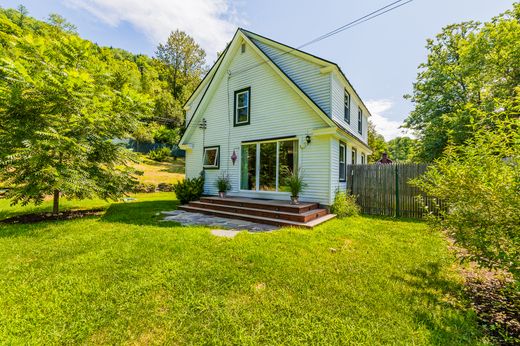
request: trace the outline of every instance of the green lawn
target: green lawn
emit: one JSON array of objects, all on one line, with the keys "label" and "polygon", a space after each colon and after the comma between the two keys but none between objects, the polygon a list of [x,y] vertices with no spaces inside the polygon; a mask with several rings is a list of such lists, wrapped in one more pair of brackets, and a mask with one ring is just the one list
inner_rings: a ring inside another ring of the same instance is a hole
[{"label": "green lawn", "polygon": [[136,202],[109,205],[105,215],[86,219],[27,225],[0,225],[0,340],[6,344],[64,344],[77,343],[110,344],[130,343],[141,344],[379,344],[454,345],[483,343],[473,314],[462,309],[459,297],[460,283],[444,240],[421,223],[360,217],[346,220],[334,220],[312,230],[285,229],[271,233],[252,234],[241,233],[234,239],[213,237],[206,227],[178,227],[171,223],[158,223],[157,211],[174,209],[176,203],[170,194],[152,194],[138,197]]}]

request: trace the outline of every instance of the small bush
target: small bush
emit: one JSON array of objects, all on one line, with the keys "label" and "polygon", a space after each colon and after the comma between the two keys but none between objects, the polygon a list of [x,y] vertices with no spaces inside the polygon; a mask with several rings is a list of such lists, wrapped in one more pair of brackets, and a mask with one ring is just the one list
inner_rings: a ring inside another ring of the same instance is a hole
[{"label": "small bush", "polygon": [[148,153],[148,157],[152,160],[162,162],[162,161],[166,161],[170,156],[171,158],[171,152],[169,148],[165,147],[161,147],[161,148],[154,149],[152,150]]},{"label": "small bush", "polygon": [[173,190],[174,185],[173,184],[165,183],[159,183],[157,187],[157,190],[163,192],[172,192]]},{"label": "small bush", "polygon": [[136,193],[151,193],[156,191],[157,187],[154,183],[140,183],[136,185],[133,190]]},{"label": "small bush", "polygon": [[191,201],[198,200],[202,196],[204,187],[204,178],[201,174],[201,176],[197,178],[188,178],[182,181],[176,183],[173,187],[173,189],[176,195],[178,200],[183,204],[189,203]]},{"label": "small bush", "polygon": [[348,194],[342,191],[338,191],[335,196],[334,201],[331,207],[331,212],[337,215],[338,218],[342,218],[351,216],[355,216],[359,215],[360,211],[359,207],[356,203],[356,196]]}]

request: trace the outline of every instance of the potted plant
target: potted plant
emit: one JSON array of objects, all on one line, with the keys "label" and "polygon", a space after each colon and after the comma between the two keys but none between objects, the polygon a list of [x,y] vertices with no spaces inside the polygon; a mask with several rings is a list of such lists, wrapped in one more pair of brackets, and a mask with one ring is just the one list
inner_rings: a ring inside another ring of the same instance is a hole
[{"label": "potted plant", "polygon": [[295,205],[299,204],[299,195],[307,185],[303,180],[303,175],[302,177],[301,171],[296,171],[294,172],[288,169],[287,168],[285,180],[285,183],[289,188],[291,192],[291,204]]},{"label": "potted plant", "polygon": [[231,184],[229,180],[229,176],[227,174],[223,174],[219,176],[218,176],[216,180],[216,185],[218,189],[220,198],[225,198],[226,192],[230,190],[231,188]]}]

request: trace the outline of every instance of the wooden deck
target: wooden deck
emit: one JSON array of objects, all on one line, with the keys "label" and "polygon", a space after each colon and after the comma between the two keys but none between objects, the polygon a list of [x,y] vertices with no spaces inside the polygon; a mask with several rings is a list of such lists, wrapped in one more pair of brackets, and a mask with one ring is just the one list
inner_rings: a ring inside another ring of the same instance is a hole
[{"label": "wooden deck", "polygon": [[191,202],[187,205],[180,206],[179,209],[187,211],[196,212],[234,219],[238,219],[253,222],[278,226],[286,226],[310,228],[336,217],[332,214],[328,214],[327,210],[320,207],[318,203],[308,202],[302,202],[297,205],[290,204],[290,201],[244,198],[240,197],[229,196],[225,198],[213,197],[202,197],[199,201]]}]

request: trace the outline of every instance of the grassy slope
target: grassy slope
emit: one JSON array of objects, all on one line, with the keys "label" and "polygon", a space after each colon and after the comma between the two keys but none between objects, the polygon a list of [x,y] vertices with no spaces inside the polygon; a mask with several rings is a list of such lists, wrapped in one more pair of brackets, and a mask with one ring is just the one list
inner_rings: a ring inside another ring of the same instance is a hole
[{"label": "grassy slope", "polygon": [[184,179],[184,159],[178,159],[172,162],[157,162],[149,159],[142,155],[140,156],[141,162],[133,166],[145,173],[139,177],[140,182],[157,184],[162,183],[168,183],[172,184],[180,180]]},{"label": "grassy slope", "polygon": [[156,211],[174,209],[175,202],[162,194],[162,199],[112,205],[103,217],[32,225],[0,226],[0,339],[7,343],[67,343],[90,342],[99,344],[130,342],[144,343],[287,344],[315,343],[336,344],[354,343],[375,344],[384,343],[460,345],[480,343],[474,316],[453,306],[453,292],[460,292],[459,280],[452,267],[453,260],[440,236],[429,232],[424,224],[367,218],[331,221],[311,231],[287,229],[271,233],[255,234],[240,233],[235,239],[216,238],[205,228],[183,227],[157,222]]}]

